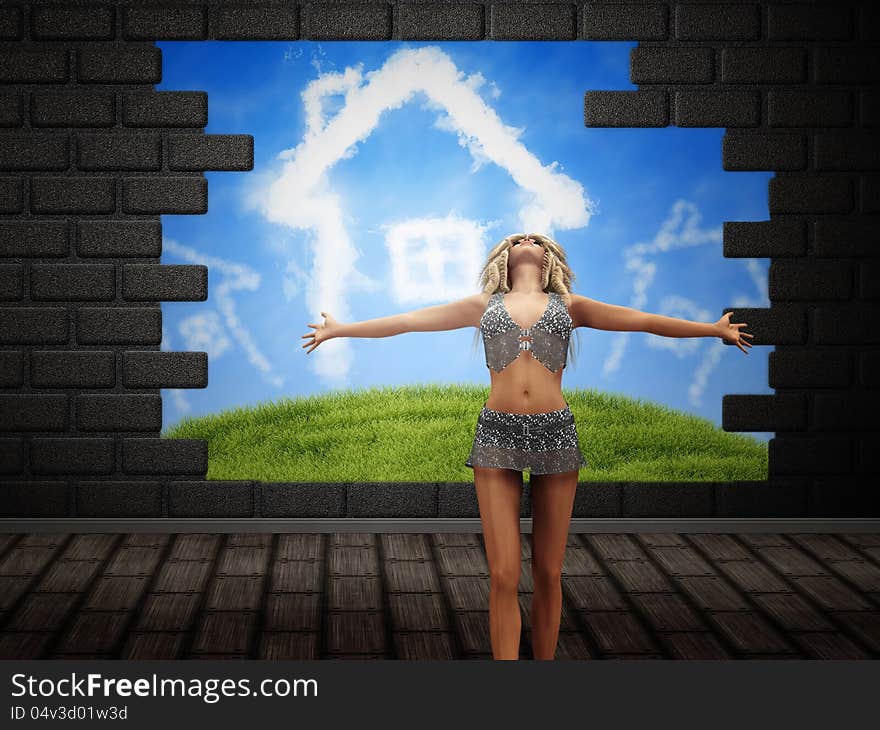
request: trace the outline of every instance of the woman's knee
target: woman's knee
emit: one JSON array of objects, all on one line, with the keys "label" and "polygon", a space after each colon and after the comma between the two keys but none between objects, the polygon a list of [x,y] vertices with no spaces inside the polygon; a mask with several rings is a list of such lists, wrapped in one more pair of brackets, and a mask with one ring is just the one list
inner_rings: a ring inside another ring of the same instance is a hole
[{"label": "woman's knee", "polygon": [[504,566],[490,566],[490,588],[494,590],[506,593],[517,593],[520,579],[521,566],[506,565]]}]

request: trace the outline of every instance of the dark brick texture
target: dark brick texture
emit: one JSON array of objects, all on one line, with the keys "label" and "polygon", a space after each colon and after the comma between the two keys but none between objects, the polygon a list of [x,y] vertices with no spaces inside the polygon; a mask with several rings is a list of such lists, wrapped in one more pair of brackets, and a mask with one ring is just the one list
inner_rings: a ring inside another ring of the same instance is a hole
[{"label": "dark brick texture", "polygon": [[478,513],[472,484],[305,484],[207,480],[206,442],[161,440],[161,388],[207,388],[208,362],[205,352],[161,352],[161,301],[204,301],[207,297],[206,267],[161,264],[161,214],[203,215],[208,209],[207,170],[252,171],[253,135],[205,135],[208,99],[203,91],[154,91],[163,76],[159,40],[494,40],[634,41],[629,74],[638,91],[584,90],[585,127],[723,127],[721,165],[729,171],[773,171],[768,188],[769,221],[724,221],[724,256],[771,258],[767,309],[735,309],[734,322],[748,321],[758,346],[771,346],[769,376],[774,395],[729,394],[723,400],[723,427],[729,431],[771,431],[768,482],[719,484],[580,484],[575,505],[576,517],[715,516],[879,516],[880,503],[870,475],[880,471],[877,429],[880,328],[877,216],[880,212],[880,91],[880,13],[875,2],[553,2],[282,2],[15,0],[0,5],[0,381],[0,511],[4,517],[470,517]]}]

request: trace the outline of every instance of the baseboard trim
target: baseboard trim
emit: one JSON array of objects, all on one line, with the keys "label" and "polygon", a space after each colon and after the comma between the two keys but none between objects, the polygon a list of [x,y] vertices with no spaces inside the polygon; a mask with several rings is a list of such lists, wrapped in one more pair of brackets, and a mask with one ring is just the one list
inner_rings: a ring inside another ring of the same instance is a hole
[{"label": "baseboard trim", "polygon": [[[199,532],[225,533],[234,532],[302,532],[315,533],[338,532],[403,532],[418,533],[441,532],[482,532],[480,518],[200,518],[182,519],[126,518],[0,518],[0,533],[53,532],[91,533],[104,532],[188,533]],[[880,518],[580,518],[571,518],[570,533],[629,533],[666,532],[679,533],[700,532],[707,533],[840,532],[880,532]],[[521,532],[532,532],[532,518],[520,518]]]}]

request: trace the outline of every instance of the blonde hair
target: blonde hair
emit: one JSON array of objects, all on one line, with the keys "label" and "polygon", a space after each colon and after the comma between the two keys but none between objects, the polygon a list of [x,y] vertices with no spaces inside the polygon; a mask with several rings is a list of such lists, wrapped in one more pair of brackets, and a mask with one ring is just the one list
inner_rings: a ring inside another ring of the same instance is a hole
[{"label": "blonde hair", "polygon": [[[544,248],[544,253],[540,276],[542,289],[546,292],[556,292],[565,297],[572,292],[572,282],[577,278],[568,264],[565,252],[561,245],[547,236],[537,233],[508,235],[492,248],[480,273],[478,284],[483,294],[505,293],[510,291],[508,263],[509,252],[513,245],[526,238],[530,238]],[[575,337],[569,341],[569,359],[573,364],[576,360],[574,344],[580,334],[575,330]],[[478,327],[474,334],[473,349],[476,350],[480,332]]]}]

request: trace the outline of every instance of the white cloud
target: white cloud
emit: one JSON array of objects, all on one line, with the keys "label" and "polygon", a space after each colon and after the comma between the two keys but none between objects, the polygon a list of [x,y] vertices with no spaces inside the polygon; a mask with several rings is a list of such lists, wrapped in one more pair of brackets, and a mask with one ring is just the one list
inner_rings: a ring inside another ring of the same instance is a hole
[{"label": "white cloud", "polygon": [[[439,47],[397,50],[380,68],[363,74],[363,63],[340,72],[322,73],[322,59],[312,59],[320,75],[302,91],[306,128],[301,143],[278,154],[279,170],[259,176],[249,176],[252,187],[245,197],[245,205],[259,210],[269,222],[306,231],[312,257],[310,276],[284,282],[287,295],[305,285],[311,321],[323,321],[318,312],[327,310],[340,321],[352,321],[346,295],[356,291],[382,291],[384,287],[358,271],[355,264],[360,254],[346,229],[345,202],[333,189],[328,175],[334,164],[357,155],[357,145],[366,141],[379,125],[383,113],[402,107],[420,93],[426,97],[425,108],[439,112],[434,127],[454,134],[473,159],[472,173],[489,161],[507,171],[519,189],[523,202],[518,214],[518,229],[552,232],[557,228],[570,229],[586,226],[593,211],[581,184],[558,171],[556,161],[546,166],[518,140],[523,130],[508,126],[477,92],[487,81],[482,74],[465,75]],[[391,299],[399,303],[428,300],[431,296],[415,291],[410,273],[428,277],[436,300],[475,292],[475,280],[486,249],[481,234],[491,226],[450,214],[405,221],[387,226],[386,247],[397,259],[391,262]],[[329,381],[343,382],[351,367],[351,348],[345,338],[326,342],[314,352],[314,371]],[[457,255],[470,270],[464,275],[443,252],[450,235],[461,236]],[[341,99],[341,107],[331,117],[325,105]],[[497,99],[501,92],[490,82],[488,95]]]},{"label": "white cloud", "polygon": [[210,293],[217,309],[200,310],[198,314],[186,318],[179,325],[180,333],[186,343],[188,349],[208,352],[209,363],[218,359],[230,350],[233,342],[243,350],[249,364],[258,371],[264,380],[275,387],[282,387],[285,379],[275,372],[269,359],[260,351],[249,329],[239,318],[235,304],[235,293],[239,291],[259,291],[261,279],[260,274],[248,266],[203,253],[169,238],[163,238],[163,252],[171,253],[187,263],[206,265],[216,281]]},{"label": "white cloud", "polygon": [[[679,199],[672,206],[668,215],[651,241],[633,245],[624,250],[624,269],[633,272],[633,291],[629,306],[638,309],[644,309],[657,269],[657,261],[663,254],[673,250],[707,244],[722,244],[724,227],[705,228],[700,226],[701,216],[695,204]],[[650,347],[670,351],[680,359],[695,355],[700,356],[688,388],[688,398],[692,405],[699,405],[710,376],[720,361],[726,346],[720,338],[670,338],[648,335],[645,343]],[[698,321],[716,321],[715,314],[690,299],[677,295],[671,295],[662,299],[656,313]],[[751,295],[739,294],[734,297],[734,307],[768,307],[766,270],[758,259],[746,259],[744,262],[756,292]],[[618,371],[632,333],[622,332],[616,334],[611,344],[611,350],[603,365],[603,376]]]}]

